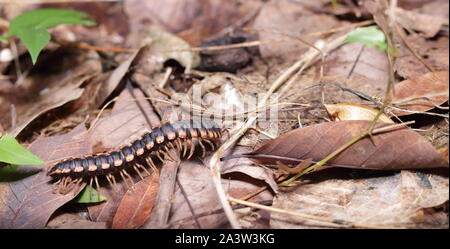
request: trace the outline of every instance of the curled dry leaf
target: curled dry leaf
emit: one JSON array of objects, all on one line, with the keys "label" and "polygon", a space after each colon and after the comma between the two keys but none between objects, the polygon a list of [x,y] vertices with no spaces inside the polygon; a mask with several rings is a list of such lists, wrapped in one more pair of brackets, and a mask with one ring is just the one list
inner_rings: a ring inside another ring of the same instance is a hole
[{"label": "curled dry leaf", "polygon": [[[239,158],[235,159],[232,159],[224,161],[220,168],[221,168],[221,174],[223,175],[228,173],[237,172],[245,174],[255,179],[262,180],[266,182],[270,186],[274,192],[278,192],[278,186],[274,179],[273,175],[273,171],[267,168],[254,165],[252,161],[246,158]],[[233,150],[233,154],[239,154],[243,153],[250,152],[250,148],[241,146],[236,146]]]},{"label": "curled dry leaf", "polygon": [[[328,162],[327,165],[340,167],[382,170],[415,169],[422,168],[448,167],[448,162],[441,157],[431,143],[426,140],[418,133],[407,128],[400,128],[398,129],[373,135],[373,142],[367,137],[360,140],[339,154]],[[372,121],[348,121],[332,122],[314,125],[292,131],[282,135],[268,142],[251,153],[247,154],[252,160],[259,163],[274,164],[278,161],[289,163],[293,163],[311,158],[315,161],[319,161],[338,149],[344,144],[368,129]],[[383,127],[388,124],[377,123],[376,128]]]},{"label": "curled dry leaf", "polygon": [[111,72],[104,73],[97,76],[97,78],[86,87],[86,92],[88,92],[84,97],[83,101],[90,103],[91,101],[95,109],[100,107],[111,94],[117,87],[124,77],[129,71],[135,62],[135,58],[141,54],[144,49],[140,47],[140,49],[132,54],[126,59],[120,63],[120,65]]},{"label": "curled dry leaf", "polygon": [[149,32],[149,36],[152,40],[152,46],[153,46],[161,50],[181,49],[186,51],[180,51],[166,52],[159,55],[160,56],[159,60],[164,61],[171,59],[175,60],[185,67],[190,69],[196,67],[200,64],[200,58],[198,52],[189,51],[190,45],[182,39],[157,27],[158,26],[151,26],[148,31]]},{"label": "curled dry leaf", "polygon": [[112,228],[123,228],[130,229],[138,228],[145,223],[145,222],[149,217],[155,203],[159,185],[159,174],[153,171],[152,175],[145,178],[133,186],[133,188],[129,189],[122,199],[113,218]]},{"label": "curled dry leaf", "polygon": [[[400,108],[409,110],[415,112],[424,112],[432,109],[448,101],[449,97],[449,71],[438,71],[436,72],[430,72],[418,77],[405,80],[395,85],[394,90],[395,95],[392,98],[392,103]],[[398,116],[412,114],[412,112],[408,112],[395,109],[391,111]]]},{"label": "curled dry leaf", "polygon": [[[331,117],[332,121],[356,120],[367,120],[372,121],[375,117],[379,111],[364,105],[352,104],[340,103],[342,104],[325,104],[327,111]],[[394,123],[389,117],[383,114],[379,117],[378,122],[389,123]]]},{"label": "curled dry leaf", "polygon": [[[10,181],[0,182],[0,228],[43,228],[54,211],[75,197],[83,188],[83,183],[78,190],[65,195],[60,194],[55,190],[55,186],[50,181],[52,178],[46,175],[46,167],[58,161],[71,156],[79,156],[92,153],[86,135],[85,123],[82,123],[69,133],[64,135],[41,139],[34,142],[30,145],[28,149],[48,163],[44,166],[37,167],[29,166],[19,166],[13,178],[18,177]],[[35,174],[30,176],[33,172]]]}]

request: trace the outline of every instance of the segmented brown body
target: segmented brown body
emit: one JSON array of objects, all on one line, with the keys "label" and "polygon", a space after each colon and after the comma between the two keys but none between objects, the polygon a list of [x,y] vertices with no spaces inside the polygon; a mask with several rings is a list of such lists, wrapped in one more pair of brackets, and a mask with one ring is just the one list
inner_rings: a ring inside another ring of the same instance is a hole
[{"label": "segmented brown body", "polygon": [[209,144],[214,149],[221,136],[221,130],[213,120],[203,120],[201,121],[192,120],[188,121],[177,121],[173,123],[168,123],[145,134],[140,138],[117,150],[107,153],[86,156],[78,158],[70,158],[57,163],[48,169],[47,174],[59,180],[57,183],[61,184],[60,192],[68,192],[65,188],[73,182],[78,183],[83,179],[91,179],[91,184],[94,178],[98,188],[98,181],[96,176],[102,175],[106,175],[109,183],[111,179],[115,182],[112,175],[118,171],[124,179],[124,175],[129,176],[126,170],[132,168],[142,177],[138,168],[145,169],[142,165],[142,162],[147,161],[153,165],[151,158],[156,156],[162,160],[162,156],[171,148],[177,148],[185,156],[189,149],[189,157],[192,156],[194,149],[193,139],[197,139],[199,144],[205,153],[205,147],[203,141]]}]

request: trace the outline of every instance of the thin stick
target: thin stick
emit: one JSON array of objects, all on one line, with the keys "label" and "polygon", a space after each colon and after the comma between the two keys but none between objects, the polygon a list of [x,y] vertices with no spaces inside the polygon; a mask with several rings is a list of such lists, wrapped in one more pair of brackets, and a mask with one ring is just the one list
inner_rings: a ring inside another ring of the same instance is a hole
[{"label": "thin stick", "polygon": [[354,228],[380,229],[400,229],[397,227],[392,227],[372,226],[363,224],[359,224],[348,221],[335,219],[305,214],[300,213],[292,211],[281,209],[269,206],[261,205],[256,203],[245,201],[228,196],[228,201],[251,207],[256,208],[272,212],[294,216],[307,219],[319,221],[327,223],[330,223],[338,225],[343,225],[347,227]]}]

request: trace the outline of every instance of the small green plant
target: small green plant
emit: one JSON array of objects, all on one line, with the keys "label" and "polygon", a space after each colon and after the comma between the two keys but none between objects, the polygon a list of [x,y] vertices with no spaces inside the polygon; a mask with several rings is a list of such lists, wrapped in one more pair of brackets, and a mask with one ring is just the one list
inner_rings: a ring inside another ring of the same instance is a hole
[{"label": "small green plant", "polygon": [[377,46],[377,48],[381,51],[385,51],[387,48],[386,39],[384,33],[378,27],[374,26],[370,26],[368,27],[362,27],[357,28],[348,35],[345,41],[348,42],[356,42],[361,43],[369,47],[373,46]]},{"label": "small green plant", "polygon": [[45,163],[45,162],[35,155],[22,146],[17,142],[15,138],[8,134],[4,134],[0,139],[0,162],[3,162],[15,165],[41,165]]},{"label": "small green plant", "polygon": [[88,186],[86,186],[72,201],[76,203],[96,203],[105,201],[107,198],[99,193],[97,190]]},{"label": "small green plant", "polygon": [[83,12],[73,11],[75,10],[61,9],[48,8],[46,9],[32,10],[16,17],[10,22],[8,33],[4,36],[0,36],[0,40],[5,41],[5,42],[10,38],[15,36],[20,39],[28,50],[31,56],[33,64],[35,64],[41,51],[51,39],[50,33],[46,30],[61,24],[78,24],[90,26],[96,24],[95,22],[85,19],[89,16]]}]

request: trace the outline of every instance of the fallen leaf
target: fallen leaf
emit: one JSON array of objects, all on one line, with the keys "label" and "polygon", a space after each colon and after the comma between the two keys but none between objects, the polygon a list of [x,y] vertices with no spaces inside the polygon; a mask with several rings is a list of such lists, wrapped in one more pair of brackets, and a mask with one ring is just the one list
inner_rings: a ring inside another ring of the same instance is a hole
[{"label": "fallen leaf", "polygon": [[[406,39],[410,45],[426,64],[435,71],[449,71],[449,53],[448,46],[449,42],[448,37],[440,36],[436,39],[426,39],[419,35],[414,35],[410,34]],[[403,46],[399,48],[399,54],[394,63],[394,69],[398,75],[406,79],[416,78],[430,72],[408,49]]]},{"label": "fallen leaf", "polygon": [[[43,228],[54,211],[75,197],[82,189],[84,184],[76,191],[63,195],[54,190],[56,188],[51,182],[51,177],[46,175],[46,167],[70,156],[79,156],[92,153],[85,135],[85,124],[82,123],[69,133],[64,135],[41,139],[37,140],[30,145],[28,149],[48,163],[44,166],[20,166],[15,170],[16,178],[9,181],[0,182],[0,227],[5,228]],[[30,172],[35,174],[29,177]],[[28,176],[23,178],[24,175]]]},{"label": "fallen leaf", "polygon": [[[199,223],[202,229],[215,228],[225,228],[229,227],[229,223],[223,211],[210,175],[210,169],[201,163],[192,161],[182,161],[179,168],[178,179],[185,193],[185,196],[177,184],[171,209],[171,215],[169,221],[169,228],[181,228],[188,229],[199,228],[193,217],[196,216]],[[230,173],[223,176],[222,185],[227,194],[236,198],[240,198],[248,194],[255,192],[265,184],[262,181],[247,177],[243,174]],[[255,202],[273,199],[273,195],[270,191],[266,190],[249,200]],[[257,226],[256,222],[249,223],[245,221],[244,227],[250,228]],[[191,205],[194,213],[189,209],[189,204]]]},{"label": "fallen leaf", "polygon": [[109,72],[102,74],[97,75],[97,78],[93,80],[87,85],[85,93],[81,99],[80,97],[80,101],[84,102],[88,102],[95,109],[99,108],[117,87],[124,77],[129,71],[136,57],[143,50],[139,49],[139,50],[128,56],[128,58],[121,62],[119,66],[115,68],[112,72]]},{"label": "fallen leaf", "polygon": [[[448,176],[418,172],[404,170],[399,173],[386,175],[378,174],[360,179],[352,179],[348,172],[339,171],[337,169],[323,171],[306,177],[293,191],[281,192],[274,198],[273,207],[337,220],[341,220],[371,226],[377,226],[407,228],[417,228],[427,226],[427,220],[421,218],[425,208],[438,206],[448,201],[449,192],[448,187]],[[292,216],[272,213],[270,222],[271,228],[281,228],[286,229],[340,227],[333,224],[299,218]],[[444,224],[439,227],[448,227],[448,216]]]},{"label": "fallen leaf", "polygon": [[13,128],[9,129],[8,132],[15,137],[33,121],[46,112],[62,106],[71,101],[78,99],[85,90],[79,87],[88,79],[100,72],[101,67],[97,53],[86,53],[75,57],[71,63],[75,63],[79,60],[84,60],[83,63],[79,63],[76,67],[56,73],[50,77],[45,74],[37,74],[30,76],[25,80],[24,84],[28,85],[29,90],[36,96],[30,97],[34,101],[28,101],[23,103],[19,103],[16,107],[17,113],[17,125]]},{"label": "fallen leaf", "polygon": [[402,25],[406,29],[419,31],[423,33],[427,38],[435,36],[440,30],[443,24],[448,23],[448,19],[440,16],[434,15],[422,14],[415,11],[405,10],[401,8],[395,8],[396,21]]},{"label": "fallen leaf", "polygon": [[[370,47],[357,43],[346,43],[330,54],[323,64],[324,70],[324,74],[330,78],[335,78],[333,81],[344,87],[359,91],[369,96],[383,96],[388,82],[388,71],[389,65],[386,53],[379,50],[375,47]],[[364,104],[367,102],[361,102],[361,99],[353,95],[347,94],[342,97],[336,96],[335,88],[332,88],[333,92],[326,94],[327,101],[340,102],[347,102],[359,104]]]},{"label": "fallen leaf", "polygon": [[[298,60],[298,54],[300,54],[310,47],[297,39],[296,36],[300,36],[309,33],[331,29],[343,25],[338,20],[328,15],[322,15],[313,13],[306,9],[299,3],[284,0],[282,1],[270,1],[265,4],[256,18],[252,26],[258,33],[260,40],[264,41],[278,41],[261,45],[260,50],[262,58],[273,57],[280,57],[289,58],[289,56],[295,55],[295,59]],[[317,38],[301,38],[312,44]],[[281,40],[283,42],[277,42]]]},{"label": "fallen leaf", "polygon": [[[276,182],[275,182],[272,170],[261,166],[254,165],[254,162],[249,159],[245,158],[239,158],[235,159],[232,159],[224,161],[220,168],[221,168],[221,174],[225,174],[235,172],[243,173],[255,179],[261,180],[266,182],[270,186],[273,191],[278,192],[278,187]],[[241,146],[236,146],[231,153],[234,154],[240,154],[250,152],[251,150],[250,148]]]},{"label": "fallen leaf", "polygon": [[[170,59],[174,59],[186,68],[193,68],[197,67],[200,63],[200,57],[198,53],[199,52],[189,51],[190,45],[179,37],[167,32],[162,29],[156,26],[152,26],[148,28],[148,34],[152,41],[152,46],[163,52],[159,54],[158,61],[162,62],[166,61]],[[166,52],[163,50],[173,50],[180,49],[186,51],[180,51]],[[160,63],[162,67],[163,63]]]},{"label": "fallen leaf", "polygon": [[124,2],[124,9],[129,18],[129,22],[132,29],[141,31],[150,25],[156,25],[187,40],[192,45],[197,45],[206,38],[215,34],[224,28],[234,23],[242,15],[236,10],[242,3],[239,4],[224,0],[208,0],[202,1],[190,0],[186,1],[174,0],[155,1],[147,2],[132,0],[128,0]]},{"label": "fallen leaf", "polygon": [[404,115],[413,114],[414,110],[416,112],[424,112],[432,109],[448,101],[449,97],[449,71],[439,71],[437,72],[430,72],[419,77],[413,78],[397,83],[394,87],[394,92],[395,94],[392,98],[392,103],[400,108],[409,110],[413,112],[409,112],[396,109],[393,109],[392,112],[397,115]]},{"label": "fallen leaf", "polygon": [[134,185],[133,188],[129,189],[122,199],[113,218],[112,228],[124,229],[133,229],[138,228],[146,222],[154,206],[159,185],[159,174],[153,171],[152,175],[145,178]]},{"label": "fallen leaf", "polygon": [[66,213],[58,215],[50,220],[47,225],[46,228],[55,229],[107,229],[106,223],[104,222],[94,222],[84,219],[81,217],[77,215],[68,213]]},{"label": "fallen leaf", "polygon": [[[371,108],[367,106],[355,104],[347,104],[344,103],[340,104],[324,104],[329,114],[334,121],[355,120],[367,120],[372,121],[375,117],[379,111],[375,109]],[[378,122],[389,123],[394,123],[389,117],[383,114],[379,117]]]},{"label": "fallen leaf", "polygon": [[101,152],[110,150],[114,150],[136,139],[140,138],[140,135],[151,129],[150,128],[160,126],[159,119],[141,91],[136,89],[131,91],[126,88],[119,96],[110,115],[99,119],[92,129],[91,134],[91,138],[92,146],[94,146],[94,152]]},{"label": "fallen leaf", "polygon": [[[340,167],[370,169],[385,170],[411,169],[441,167],[448,167],[448,163],[439,155],[434,147],[429,142],[416,132],[406,128],[400,128],[395,130],[379,134],[373,135],[373,142],[367,137],[357,142],[330,160],[327,165]],[[280,136],[273,140],[269,141],[254,151],[243,156],[247,155],[251,156],[251,160],[261,163],[275,164],[276,161],[287,162],[298,162],[302,160],[311,158],[315,161],[320,161],[350,140],[368,129],[371,123],[370,121],[354,120],[350,121],[331,122],[314,125],[294,130]],[[376,127],[387,126],[379,123]],[[265,158],[261,156],[269,156],[269,158]],[[281,158],[291,158],[284,160]]]}]

